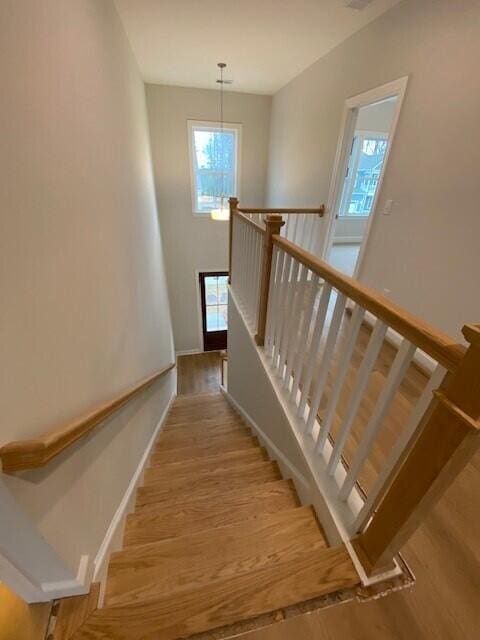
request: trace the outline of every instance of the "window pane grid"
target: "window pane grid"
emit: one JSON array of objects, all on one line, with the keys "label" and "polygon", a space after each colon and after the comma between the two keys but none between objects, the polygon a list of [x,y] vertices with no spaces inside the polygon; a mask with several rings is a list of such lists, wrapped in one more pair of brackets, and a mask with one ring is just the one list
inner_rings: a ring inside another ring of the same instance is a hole
[{"label": "window pane grid", "polygon": [[207,276],[205,279],[205,296],[206,318],[206,332],[227,330],[228,326],[228,309],[227,302],[228,298],[227,285],[227,276]]}]

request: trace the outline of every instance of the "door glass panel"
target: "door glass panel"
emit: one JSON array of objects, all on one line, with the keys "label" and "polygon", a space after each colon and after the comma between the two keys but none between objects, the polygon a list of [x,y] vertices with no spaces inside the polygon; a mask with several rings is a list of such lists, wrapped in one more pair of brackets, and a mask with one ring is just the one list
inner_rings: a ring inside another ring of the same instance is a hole
[{"label": "door glass panel", "polygon": [[227,284],[228,276],[205,276],[205,297],[206,319],[206,332],[227,330],[228,325],[227,314],[227,298],[228,300]]},{"label": "door glass panel", "polygon": [[344,183],[339,215],[344,216],[366,216],[370,214],[382,169],[388,142],[385,136],[368,136],[356,133],[353,141],[351,154],[348,163],[347,172]]}]

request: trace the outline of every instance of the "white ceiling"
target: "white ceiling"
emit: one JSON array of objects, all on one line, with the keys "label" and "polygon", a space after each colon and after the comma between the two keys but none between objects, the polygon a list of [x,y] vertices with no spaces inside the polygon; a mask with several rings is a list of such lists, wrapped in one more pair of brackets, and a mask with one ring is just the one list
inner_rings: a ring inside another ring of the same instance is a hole
[{"label": "white ceiling", "polygon": [[169,84],[217,89],[215,81],[218,76],[216,63],[221,61],[229,64],[225,76],[234,80],[230,90],[257,93],[272,94],[315,61],[369,22],[396,4],[400,0],[375,0],[363,10],[345,8],[346,0],[115,0],[119,12],[145,81],[151,83]]}]

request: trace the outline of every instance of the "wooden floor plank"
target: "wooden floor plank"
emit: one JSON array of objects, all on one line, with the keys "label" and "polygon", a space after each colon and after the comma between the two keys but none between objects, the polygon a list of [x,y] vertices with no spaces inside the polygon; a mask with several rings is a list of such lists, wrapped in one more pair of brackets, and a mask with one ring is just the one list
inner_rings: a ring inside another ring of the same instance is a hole
[{"label": "wooden floor plank", "polygon": [[191,500],[182,504],[173,503],[169,506],[164,505],[148,505],[142,509],[138,509],[127,517],[124,541],[124,546],[147,543],[187,533],[193,533],[207,530],[294,507],[300,505],[291,481],[279,480],[278,481],[264,484],[237,491],[226,491],[214,498]]}]

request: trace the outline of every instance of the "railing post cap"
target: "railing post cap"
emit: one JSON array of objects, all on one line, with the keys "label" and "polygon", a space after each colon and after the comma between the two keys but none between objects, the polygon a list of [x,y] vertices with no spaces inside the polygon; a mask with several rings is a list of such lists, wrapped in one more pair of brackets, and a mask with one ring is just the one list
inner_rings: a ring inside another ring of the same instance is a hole
[{"label": "railing post cap", "polygon": [[238,198],[236,197],[230,197],[229,199],[229,203],[233,205],[234,204],[238,204]]},{"label": "railing post cap", "polygon": [[279,230],[285,223],[281,214],[268,214],[265,218],[265,223],[273,227],[278,227]]},{"label": "railing post cap", "polygon": [[476,346],[480,346],[480,324],[471,324],[465,325],[462,329],[462,333],[467,341],[471,344]]}]

